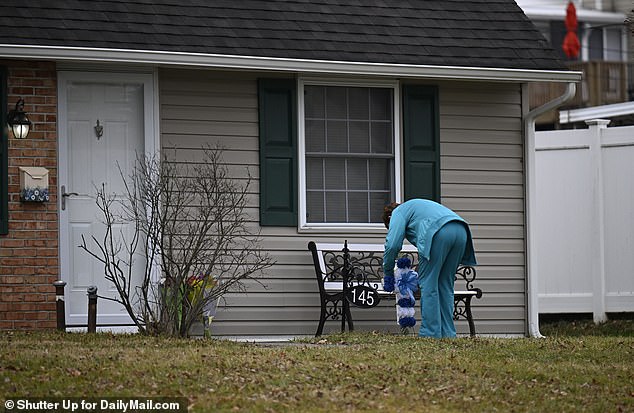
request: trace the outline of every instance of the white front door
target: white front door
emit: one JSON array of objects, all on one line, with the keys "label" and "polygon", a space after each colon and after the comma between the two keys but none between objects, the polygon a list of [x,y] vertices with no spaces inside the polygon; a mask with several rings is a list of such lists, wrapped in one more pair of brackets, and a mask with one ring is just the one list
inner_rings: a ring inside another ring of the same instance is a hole
[{"label": "white front door", "polygon": [[[120,196],[125,192],[123,178],[131,174],[138,155],[142,155],[147,149],[146,141],[151,142],[153,131],[147,131],[153,112],[148,113],[147,98],[153,96],[145,89],[152,88],[151,75],[99,74],[60,72],[59,105],[60,152],[59,159],[60,252],[62,280],[66,281],[66,321],[68,325],[87,324],[87,287],[97,285],[99,297],[118,297],[114,285],[105,278],[104,265],[79,247],[83,236],[89,248],[99,254],[99,249],[92,237],[102,242],[105,232],[102,213],[96,203],[96,189],[104,187],[107,193]],[[97,307],[97,325],[115,325],[130,324],[131,320],[121,304],[105,299],[99,299]],[[133,277],[138,285],[144,271],[144,267],[136,265]],[[129,234],[132,228],[116,225],[113,234]],[[120,258],[127,259],[124,247]],[[141,263],[143,258],[137,254],[136,261]],[[139,246],[138,253],[143,254],[143,246]]]}]

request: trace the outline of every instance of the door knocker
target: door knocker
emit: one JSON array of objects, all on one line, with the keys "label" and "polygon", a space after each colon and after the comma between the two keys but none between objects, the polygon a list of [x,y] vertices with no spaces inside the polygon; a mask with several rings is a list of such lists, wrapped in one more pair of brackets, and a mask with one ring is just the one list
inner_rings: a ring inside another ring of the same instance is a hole
[{"label": "door knocker", "polygon": [[103,125],[100,125],[100,123],[98,119],[95,127],[94,127],[96,135],[98,140],[102,137],[103,133]]}]

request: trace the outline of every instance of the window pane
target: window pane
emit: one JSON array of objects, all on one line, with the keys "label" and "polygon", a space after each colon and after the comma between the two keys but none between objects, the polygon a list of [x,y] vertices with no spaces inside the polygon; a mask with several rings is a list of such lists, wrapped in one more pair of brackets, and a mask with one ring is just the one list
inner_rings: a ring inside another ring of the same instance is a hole
[{"label": "window pane", "polygon": [[354,223],[368,223],[368,207],[369,209],[368,200],[368,193],[360,193],[354,192],[348,194],[348,218],[349,222]]},{"label": "window pane", "polygon": [[325,188],[330,189],[340,189],[342,190],[346,188],[345,175],[345,160],[341,159],[325,159]]},{"label": "window pane", "polygon": [[590,32],[589,43],[589,56],[590,60],[603,60],[603,44],[604,46],[603,37],[603,30],[593,30]]},{"label": "window pane", "polygon": [[347,161],[347,186],[349,190],[368,190],[368,168],[367,160],[363,159],[351,159]]},{"label": "window pane", "polygon": [[345,192],[325,192],[326,200],[326,212],[325,214],[326,222],[341,223],[346,222],[346,201]]},{"label": "window pane", "polygon": [[369,123],[366,121],[350,121],[349,125],[350,147],[349,152],[356,153],[370,153],[369,136]]},{"label": "window pane", "polygon": [[371,129],[371,147],[372,153],[376,153],[393,154],[392,146],[393,148],[393,127],[391,123],[383,122],[372,122]]},{"label": "window pane", "polygon": [[370,90],[371,98],[371,112],[370,110],[372,120],[387,120],[391,121],[393,112],[392,107],[392,90],[383,88],[375,88]]},{"label": "window pane", "polygon": [[347,131],[347,121],[327,121],[327,152],[335,153],[339,152],[348,152]]},{"label": "window pane", "polygon": [[305,125],[305,132],[306,150],[310,152],[325,152],[325,120],[306,120]]},{"label": "window pane", "polygon": [[610,45],[610,46],[606,48],[605,52],[604,60],[609,61],[613,61],[617,62],[621,60],[621,52],[622,48],[621,43],[622,38],[621,29],[606,29],[604,33],[606,36],[606,40],[605,44]]},{"label": "window pane", "polygon": [[306,183],[307,189],[324,189],[323,168],[323,159],[316,159],[308,158],[306,164]]},{"label": "window pane", "polygon": [[306,217],[306,221],[310,223],[319,223],[325,221],[324,214],[324,192],[316,192],[308,191],[307,194]]},{"label": "window pane", "polygon": [[[383,207],[394,197],[394,155],[393,90],[389,88],[318,86],[305,86],[305,148],[311,155],[306,157],[306,219],[308,223],[380,223]],[[387,158],[372,156],[372,154],[386,155]]]},{"label": "window pane", "polygon": [[308,118],[325,118],[325,91],[323,87],[315,86],[306,86],[304,95],[305,99],[305,116]]},{"label": "window pane", "polygon": [[389,191],[392,184],[392,161],[383,159],[374,159],[369,161],[369,175],[370,177],[369,182],[370,190],[376,190]]},{"label": "window pane", "polygon": [[330,119],[346,119],[348,115],[347,114],[347,107],[346,88],[340,87],[325,87],[326,95],[326,117]]},{"label": "window pane", "polygon": [[370,219],[372,223],[383,223],[382,219],[382,215],[384,206],[393,201],[392,196],[388,193],[381,193],[371,192],[370,195]]},{"label": "window pane", "polygon": [[362,120],[369,120],[369,88],[348,88],[348,106],[349,119]]}]

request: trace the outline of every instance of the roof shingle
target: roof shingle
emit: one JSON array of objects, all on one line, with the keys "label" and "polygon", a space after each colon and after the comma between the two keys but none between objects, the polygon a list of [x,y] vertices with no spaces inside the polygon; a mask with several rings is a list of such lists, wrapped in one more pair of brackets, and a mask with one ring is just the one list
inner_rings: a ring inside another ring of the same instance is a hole
[{"label": "roof shingle", "polygon": [[206,0],[71,0],[51,2],[42,0],[19,1],[5,0],[0,5],[0,44],[122,49],[163,51],[377,63],[560,70],[566,69],[546,41],[513,0]]}]

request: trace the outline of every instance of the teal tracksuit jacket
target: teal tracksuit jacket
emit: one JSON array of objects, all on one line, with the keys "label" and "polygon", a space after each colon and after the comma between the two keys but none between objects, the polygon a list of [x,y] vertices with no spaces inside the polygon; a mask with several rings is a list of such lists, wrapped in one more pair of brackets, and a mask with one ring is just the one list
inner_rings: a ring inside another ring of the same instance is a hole
[{"label": "teal tracksuit jacket", "polygon": [[385,243],[384,262],[384,275],[393,275],[394,264],[398,254],[402,248],[403,240],[407,239],[411,244],[417,247],[419,260],[429,260],[433,237],[442,226],[451,221],[459,221],[465,223],[468,237],[464,255],[461,261],[463,265],[477,265],[470,231],[464,220],[449,208],[430,200],[420,199],[412,199],[401,204],[393,211]]}]

